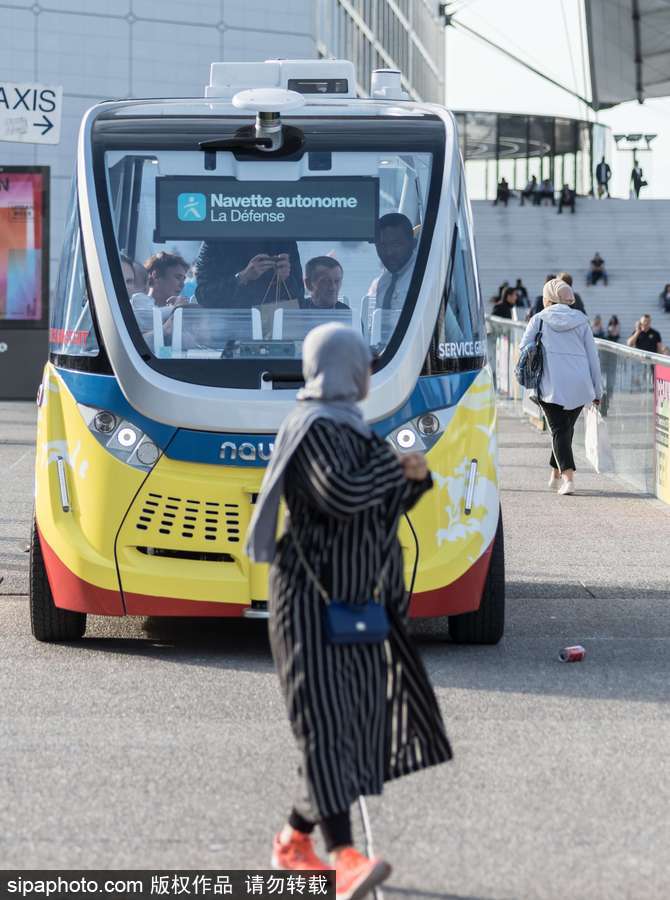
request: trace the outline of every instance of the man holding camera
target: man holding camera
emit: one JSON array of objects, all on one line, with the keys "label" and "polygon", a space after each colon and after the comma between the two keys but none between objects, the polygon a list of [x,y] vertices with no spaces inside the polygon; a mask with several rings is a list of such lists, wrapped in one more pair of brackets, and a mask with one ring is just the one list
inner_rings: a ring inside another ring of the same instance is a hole
[{"label": "man holding camera", "polygon": [[250,243],[243,241],[210,240],[204,242],[196,263],[197,288],[195,296],[200,307],[249,308],[277,300],[296,299],[300,302],[304,296],[302,269],[296,241],[291,240],[279,241],[263,240]]}]

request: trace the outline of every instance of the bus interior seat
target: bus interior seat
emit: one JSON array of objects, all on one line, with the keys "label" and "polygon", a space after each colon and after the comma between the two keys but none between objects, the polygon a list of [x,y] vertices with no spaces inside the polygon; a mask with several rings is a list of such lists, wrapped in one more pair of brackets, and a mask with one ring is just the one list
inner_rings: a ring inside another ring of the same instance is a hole
[{"label": "bus interior seat", "polygon": [[370,334],[370,346],[376,346],[382,343],[387,344],[397,325],[402,310],[398,309],[375,309],[372,315]]},{"label": "bus interior seat", "polygon": [[173,353],[181,353],[184,348],[184,334],[192,333],[199,338],[198,343],[205,344],[215,349],[221,349],[230,341],[243,341],[262,340],[261,317],[258,308],[244,309],[223,308],[219,309],[205,309],[195,305],[176,308],[173,318],[172,345]]},{"label": "bus interior seat", "polygon": [[354,328],[354,314],[352,310],[330,309],[319,310],[315,309],[280,309],[275,310],[273,319],[272,340],[304,340],[308,332],[317,326],[331,322],[337,322]]}]

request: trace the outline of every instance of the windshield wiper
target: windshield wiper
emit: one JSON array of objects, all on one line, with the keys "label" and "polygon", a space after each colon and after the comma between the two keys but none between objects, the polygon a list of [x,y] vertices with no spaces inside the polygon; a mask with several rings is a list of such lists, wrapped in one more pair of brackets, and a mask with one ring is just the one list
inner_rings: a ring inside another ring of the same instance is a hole
[{"label": "windshield wiper", "polygon": [[226,139],[215,138],[199,142],[199,148],[204,151],[213,150],[226,150],[245,149],[259,147],[272,147],[272,140],[267,137],[245,136],[237,137]]},{"label": "windshield wiper", "polygon": [[295,383],[304,385],[304,380],[303,376],[299,374],[281,373],[267,371],[263,372],[261,377],[263,382],[267,383],[268,382],[290,384]]}]

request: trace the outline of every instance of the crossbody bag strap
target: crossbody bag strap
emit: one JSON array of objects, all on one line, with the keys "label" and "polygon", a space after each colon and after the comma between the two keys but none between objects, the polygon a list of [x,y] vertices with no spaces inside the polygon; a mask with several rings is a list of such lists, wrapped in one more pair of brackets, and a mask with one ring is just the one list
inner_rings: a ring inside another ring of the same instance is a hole
[{"label": "crossbody bag strap", "polygon": [[[299,559],[309,578],[317,589],[320,595],[326,604],[330,603],[331,599],[310,565],[307,560],[293,529],[289,528],[289,533],[296,550]],[[383,566],[377,583],[372,593],[373,599],[378,602],[380,598],[382,586],[391,560],[391,555],[389,552]]]}]

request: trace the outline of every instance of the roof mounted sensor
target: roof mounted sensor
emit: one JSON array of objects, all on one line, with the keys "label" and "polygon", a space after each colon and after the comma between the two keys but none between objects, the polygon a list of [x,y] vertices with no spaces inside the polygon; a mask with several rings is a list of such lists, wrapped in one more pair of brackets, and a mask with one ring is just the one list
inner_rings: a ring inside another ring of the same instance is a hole
[{"label": "roof mounted sensor", "polygon": [[274,59],[259,63],[231,63],[217,62],[211,64],[210,83],[205,89],[205,97],[210,98],[231,99],[239,92],[249,88],[281,88],[309,96],[311,102],[356,98],[356,77],[353,63],[347,60],[280,60]]},{"label": "roof mounted sensor", "polygon": [[258,149],[271,152],[280,149],[283,144],[283,133],[281,119],[281,112],[291,112],[305,105],[304,97],[297,92],[278,88],[260,88],[237,92],[232,99],[232,104],[238,109],[256,113],[255,134]]}]

